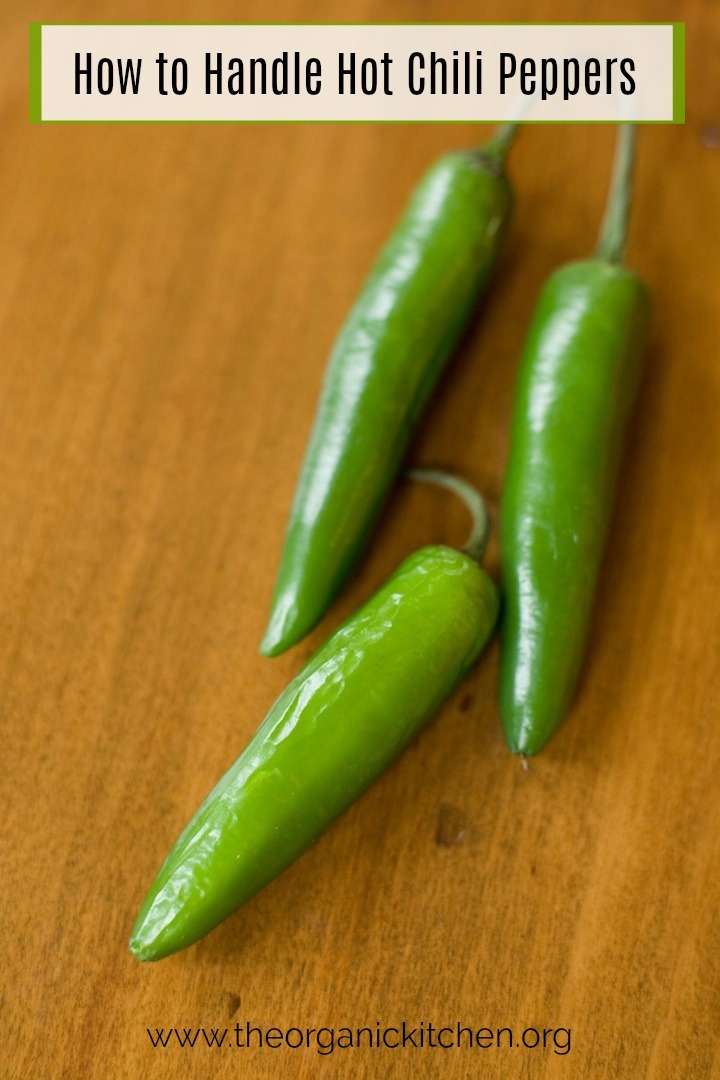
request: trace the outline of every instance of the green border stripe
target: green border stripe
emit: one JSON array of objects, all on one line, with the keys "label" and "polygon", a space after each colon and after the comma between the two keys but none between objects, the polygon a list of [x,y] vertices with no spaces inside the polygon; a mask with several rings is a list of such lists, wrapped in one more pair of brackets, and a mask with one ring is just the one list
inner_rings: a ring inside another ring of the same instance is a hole
[{"label": "green border stripe", "polygon": [[31,23],[29,29],[29,56],[30,68],[29,101],[30,123],[42,123],[42,23]]},{"label": "green border stripe", "polygon": [[673,23],[673,124],[685,124],[685,94],[686,60],[685,23]]}]

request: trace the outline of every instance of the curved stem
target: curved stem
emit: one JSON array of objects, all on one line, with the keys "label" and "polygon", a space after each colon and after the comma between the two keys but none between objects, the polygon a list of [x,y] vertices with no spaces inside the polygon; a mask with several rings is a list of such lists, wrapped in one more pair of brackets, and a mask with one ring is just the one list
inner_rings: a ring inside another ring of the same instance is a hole
[{"label": "curved stem", "polygon": [[490,528],[490,518],[485,501],[475,487],[455,475],[434,469],[411,469],[405,475],[410,479],[434,484],[452,492],[464,502],[471,515],[472,521],[471,532],[462,550],[471,558],[480,564],[488,543]]},{"label": "curved stem", "polygon": [[596,257],[611,263],[621,263],[627,236],[628,221],[632,194],[632,181],[635,151],[635,126],[630,124],[623,124],[619,127],[613,171],[602,225],[595,253]]}]

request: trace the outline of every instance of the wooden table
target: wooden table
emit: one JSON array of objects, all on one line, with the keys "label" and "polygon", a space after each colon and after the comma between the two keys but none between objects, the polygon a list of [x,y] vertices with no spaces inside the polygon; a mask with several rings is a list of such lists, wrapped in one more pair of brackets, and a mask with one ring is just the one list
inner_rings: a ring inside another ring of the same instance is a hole
[{"label": "wooden table", "polygon": [[[461,541],[466,525],[462,507],[431,489],[398,489],[353,583],[315,634],[272,663],[257,655],[290,502],[329,347],[367,269],[418,176],[441,151],[486,135],[463,126],[29,126],[27,119],[27,19],[113,21],[116,5],[42,1],[33,7],[10,2],[2,12],[0,207],[0,598],[0,693],[3,763],[1,1076],[14,1078],[345,1077],[705,1078],[718,1075],[719,647],[720,391],[718,253],[720,7],[702,4],[554,2],[554,20],[687,18],[688,124],[642,131],[629,260],[650,285],[657,302],[645,380],[632,426],[581,690],[564,729],[526,773],[502,745],[496,701],[497,649],[494,645],[446,708],[383,779],[292,868],[197,947],[156,965],[139,965],[126,950],[128,933],[146,889],[174,837],[306,657],[415,548],[426,541]],[[518,354],[539,287],[553,266],[590,251],[601,215],[614,131],[582,126],[528,129],[511,155],[518,207],[502,269],[413,446],[412,461],[449,465],[475,481],[498,507]],[[409,1024],[552,1030],[547,1048],[425,1049],[224,1049],[248,1022],[259,1027],[396,1026]],[[480,10],[460,0],[306,5],[288,0],[271,11],[276,20],[548,20],[551,6],[525,0],[492,0]],[[183,8],[186,20],[264,20],[266,5],[205,0]],[[224,1047],[153,1047],[147,1030],[229,1028]],[[120,13],[128,21],[177,19],[176,5],[135,0]]]}]

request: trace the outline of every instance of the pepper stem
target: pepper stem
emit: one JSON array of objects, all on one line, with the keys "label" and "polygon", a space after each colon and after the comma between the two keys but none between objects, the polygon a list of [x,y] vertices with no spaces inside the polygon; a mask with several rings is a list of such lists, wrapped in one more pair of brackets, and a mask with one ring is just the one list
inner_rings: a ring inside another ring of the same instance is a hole
[{"label": "pepper stem", "polygon": [[603,220],[597,245],[595,251],[595,257],[616,264],[622,261],[627,234],[629,213],[632,195],[632,181],[635,152],[635,127],[631,124],[621,124],[619,128],[612,176]]},{"label": "pepper stem", "polygon": [[516,137],[519,125],[516,123],[507,123],[500,126],[488,143],[479,148],[479,152],[484,158],[488,158],[498,165],[502,165],[509,149]]},{"label": "pepper stem", "polygon": [[467,541],[462,550],[466,554],[476,562],[480,563],[487,547],[490,529],[490,518],[485,501],[477,489],[468,482],[454,475],[435,469],[412,469],[406,473],[408,479],[435,484],[452,492],[464,502],[471,515],[472,521],[471,531]]}]

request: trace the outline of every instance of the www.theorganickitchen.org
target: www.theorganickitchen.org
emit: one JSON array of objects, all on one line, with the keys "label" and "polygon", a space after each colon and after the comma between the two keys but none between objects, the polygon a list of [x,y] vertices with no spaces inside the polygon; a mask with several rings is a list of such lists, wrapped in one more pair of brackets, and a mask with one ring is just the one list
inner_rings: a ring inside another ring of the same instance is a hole
[{"label": "www.theorganickitchen.org", "polygon": [[340,1050],[415,1049],[448,1051],[455,1050],[482,1050],[520,1048],[552,1052],[561,1057],[571,1051],[571,1028],[527,1027],[520,1032],[510,1027],[471,1027],[459,1021],[444,1026],[425,1021],[415,1024],[403,1021],[397,1025],[384,1025],[377,1021],[372,1025],[359,1027],[296,1027],[258,1026],[249,1021],[226,1028],[204,1027],[193,1028],[177,1027],[145,1029],[153,1048],[217,1048],[224,1047],[253,1050],[296,1049],[312,1049],[325,1056]]}]

